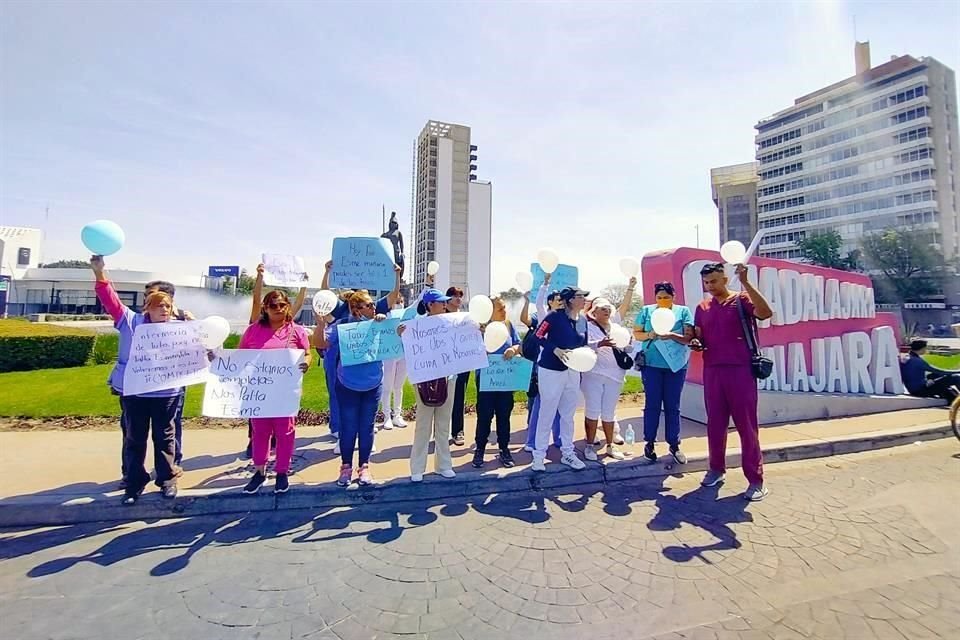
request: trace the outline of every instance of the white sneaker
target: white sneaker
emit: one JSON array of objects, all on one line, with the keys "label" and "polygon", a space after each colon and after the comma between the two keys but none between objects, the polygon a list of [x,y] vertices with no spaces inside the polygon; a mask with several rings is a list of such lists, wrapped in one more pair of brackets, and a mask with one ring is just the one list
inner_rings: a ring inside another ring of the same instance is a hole
[{"label": "white sneaker", "polygon": [[533,453],[534,449],[535,448],[529,445],[524,445],[523,449],[524,451],[529,453]]},{"label": "white sneaker", "polygon": [[341,451],[340,442],[338,438],[333,450],[334,455],[340,455]]},{"label": "white sneaker", "polygon": [[625,454],[614,445],[608,445],[606,452],[606,455],[616,460],[625,460],[626,458]]},{"label": "white sneaker", "polygon": [[438,472],[443,477],[449,479],[455,478],[457,473],[452,469],[445,469]]},{"label": "white sneaker", "polygon": [[537,472],[545,472],[546,470],[544,457],[541,457],[534,455],[533,461],[531,467],[532,471]]},{"label": "white sneaker", "polygon": [[423,481],[423,474],[412,474],[410,477],[411,481],[415,483],[418,483]]},{"label": "white sneaker", "polygon": [[382,430],[391,430],[394,428],[394,424],[392,420],[388,418],[384,422],[381,427]]},{"label": "white sneaker", "polygon": [[575,453],[571,453],[562,456],[561,463],[575,470],[583,470],[586,466],[584,462],[577,457]]},{"label": "white sneaker", "polygon": [[584,458],[589,461],[598,461],[598,455],[593,444],[587,444],[584,448]]},{"label": "white sneaker", "polygon": [[407,422],[403,418],[401,412],[398,411],[393,414],[392,419],[393,426],[397,428],[404,428],[408,426]]}]

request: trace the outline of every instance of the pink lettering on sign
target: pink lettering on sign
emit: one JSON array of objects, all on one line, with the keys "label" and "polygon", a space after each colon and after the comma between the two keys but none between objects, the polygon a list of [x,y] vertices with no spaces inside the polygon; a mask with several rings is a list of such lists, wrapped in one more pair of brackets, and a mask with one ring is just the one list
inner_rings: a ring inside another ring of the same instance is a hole
[{"label": "pink lettering on sign", "polygon": [[[775,361],[774,374],[761,383],[761,388],[773,391],[897,394],[903,392],[898,363],[899,325],[893,313],[877,312],[872,284],[867,275],[766,258],[753,258],[748,266],[750,282],[764,295],[774,312],[773,318],[760,324],[760,346],[764,353]],[[718,252],[691,248],[678,249],[647,254],[642,261],[643,300],[654,301],[654,285],[662,280],[672,282],[676,290],[675,302],[694,309],[705,296],[699,272],[704,264],[722,261]],[[703,384],[702,355],[693,353],[686,380]],[[740,290],[732,265],[727,265],[732,290]]]}]

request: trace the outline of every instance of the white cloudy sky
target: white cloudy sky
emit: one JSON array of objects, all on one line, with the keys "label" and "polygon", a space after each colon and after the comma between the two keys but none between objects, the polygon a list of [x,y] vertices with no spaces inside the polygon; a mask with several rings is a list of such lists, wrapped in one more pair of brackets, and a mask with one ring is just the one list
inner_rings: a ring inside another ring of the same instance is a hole
[{"label": "white cloudy sky", "polygon": [[790,105],[794,98],[852,74],[853,15],[860,39],[871,39],[874,64],[901,53],[932,56],[955,68],[960,67],[960,2],[563,3],[471,2],[23,2],[8,0],[0,11],[0,224],[46,227],[45,260],[84,257],[78,230],[91,219],[111,218],[127,232],[127,247],[110,260],[114,266],[199,274],[210,264],[255,265],[260,251],[302,254],[317,274],[335,236],[378,233],[381,203],[400,212],[403,231],[409,228],[412,141],[428,118],[471,125],[479,153],[479,177],[494,182],[493,288],[508,288],[540,246],[554,246],[564,261],[580,265],[584,284],[595,289],[619,280],[618,258],[695,242],[695,225],[699,225],[702,246],[717,246],[717,220],[710,197],[709,168],[753,159],[753,127],[758,120]]}]

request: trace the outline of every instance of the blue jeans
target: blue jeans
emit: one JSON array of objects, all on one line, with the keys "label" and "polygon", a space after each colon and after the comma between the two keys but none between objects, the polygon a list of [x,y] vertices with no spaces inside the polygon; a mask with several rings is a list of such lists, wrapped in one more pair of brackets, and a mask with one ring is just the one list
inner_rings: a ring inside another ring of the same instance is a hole
[{"label": "blue jeans", "polygon": [[687,371],[685,368],[675,372],[665,368],[647,366],[642,371],[645,398],[644,417],[644,441],[655,443],[662,409],[664,415],[665,427],[665,438],[670,447],[680,447],[680,399]]},{"label": "blue jeans", "polygon": [[355,391],[344,386],[340,381],[336,379],[335,384],[337,401],[339,405],[341,461],[343,465],[352,465],[355,446],[359,440],[359,465],[367,464],[372,450],[374,438],[374,426],[381,390],[381,385],[366,391]]},{"label": "blue jeans", "polygon": [[323,365],[325,377],[325,382],[328,393],[329,401],[329,423],[330,433],[335,435],[339,433],[340,427],[340,410],[336,395],[337,379],[336,373],[337,365],[335,351],[331,349],[327,349],[323,354]]},{"label": "blue jeans", "polygon": [[[538,393],[532,400],[528,399],[528,429],[526,446],[531,449],[535,447],[535,443],[538,417],[539,417],[540,397]],[[560,415],[557,413],[552,424],[552,440],[555,447],[560,448]]]}]

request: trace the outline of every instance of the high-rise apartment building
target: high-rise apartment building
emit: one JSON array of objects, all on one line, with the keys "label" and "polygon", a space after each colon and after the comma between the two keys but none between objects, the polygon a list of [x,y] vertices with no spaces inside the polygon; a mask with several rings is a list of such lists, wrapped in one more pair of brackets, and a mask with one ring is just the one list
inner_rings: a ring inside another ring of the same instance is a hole
[{"label": "high-rise apartment building", "polygon": [[415,146],[412,229],[412,266],[409,278],[417,292],[425,283],[427,263],[435,260],[441,265],[435,281],[439,287],[460,286],[470,295],[490,292],[491,271],[492,187],[491,182],[478,181],[476,175],[477,147],[471,144],[471,131],[469,127],[430,120],[418,136]]},{"label": "high-rise apartment building", "polygon": [[735,240],[742,242],[745,246],[749,246],[758,229],[757,208],[757,186],[758,180],[756,163],[751,162],[711,169],[711,187],[713,200],[718,209],[720,243]]},{"label": "high-rise apartment building", "polygon": [[912,227],[926,230],[948,260],[960,254],[960,217],[958,213],[960,178],[960,144],[958,140],[957,92],[954,71],[932,58],[895,57],[876,67],[869,67],[869,43],[856,43],[856,75],[797,99],[793,106],[756,124],[758,225],[767,232],[758,251],[761,256],[798,260],[800,254],[794,243],[808,235],[832,229],[840,233],[845,251],[858,250],[862,236],[892,227]]}]

